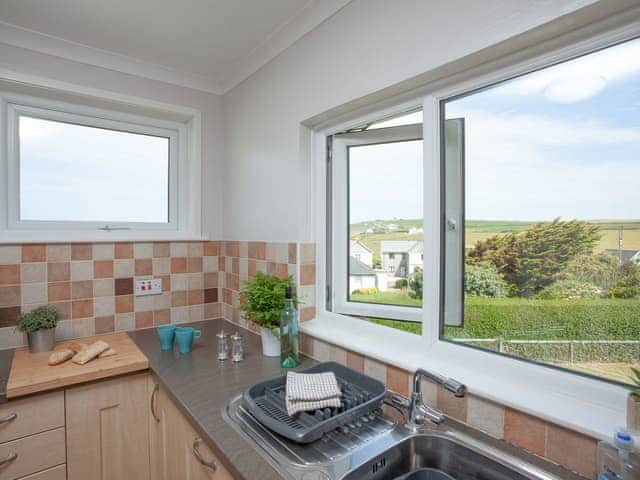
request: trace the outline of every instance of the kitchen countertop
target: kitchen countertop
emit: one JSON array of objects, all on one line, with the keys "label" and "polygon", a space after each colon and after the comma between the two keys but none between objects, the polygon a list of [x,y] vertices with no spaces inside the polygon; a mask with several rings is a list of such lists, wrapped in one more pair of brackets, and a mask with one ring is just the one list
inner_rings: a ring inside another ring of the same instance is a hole
[{"label": "kitchen countertop", "polygon": [[[181,355],[176,351],[160,351],[155,328],[130,332],[130,336],[149,360],[149,367],[158,378],[162,386],[216,455],[235,477],[250,480],[271,480],[282,479],[281,475],[258,453],[224,420],[222,412],[229,400],[254,384],[269,378],[284,374],[287,370],[281,369],[278,357],[266,357],[262,355],[259,336],[237,327],[221,318],[187,324],[202,330],[202,338],[196,341],[191,354]],[[216,334],[223,328],[229,333],[239,329],[244,338],[245,361],[234,363],[229,360],[222,362],[217,360],[217,343]],[[301,368],[313,365],[315,361],[303,356]]]}]

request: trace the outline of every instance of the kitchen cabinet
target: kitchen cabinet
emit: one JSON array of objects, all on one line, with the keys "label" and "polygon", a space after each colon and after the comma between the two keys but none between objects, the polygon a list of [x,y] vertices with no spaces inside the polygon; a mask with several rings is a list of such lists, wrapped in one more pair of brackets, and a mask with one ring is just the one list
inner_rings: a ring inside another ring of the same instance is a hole
[{"label": "kitchen cabinet", "polygon": [[149,402],[151,406],[149,414],[150,434],[150,470],[152,479],[167,480],[229,480],[233,478],[202,440],[155,378],[150,376],[148,386]]},{"label": "kitchen cabinet", "polygon": [[149,405],[147,391],[148,373],[142,373],[84,385],[67,389],[65,393],[66,409],[67,469],[68,480],[112,480],[127,479],[146,480],[150,479],[149,466],[149,423],[148,419]]}]

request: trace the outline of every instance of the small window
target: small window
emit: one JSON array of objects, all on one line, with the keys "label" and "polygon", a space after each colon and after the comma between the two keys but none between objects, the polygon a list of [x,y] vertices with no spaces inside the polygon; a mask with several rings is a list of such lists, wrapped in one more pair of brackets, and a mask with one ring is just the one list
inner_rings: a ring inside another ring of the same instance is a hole
[{"label": "small window", "polygon": [[442,101],[443,164],[445,195],[443,218],[445,263],[443,339],[462,345],[495,352],[622,383],[632,383],[632,368],[640,368],[640,189],[637,182],[640,175],[640,38],[505,81],[484,89]]},{"label": "small window", "polygon": [[[329,308],[335,312],[351,315],[420,333],[422,316],[421,259],[409,253],[413,247],[423,242],[423,160],[422,111],[398,118],[393,124],[372,122],[371,128],[333,135],[330,139],[331,148],[330,181],[333,194],[329,203],[331,223],[328,227],[332,233],[330,275],[331,295]],[[355,252],[369,251],[367,259]],[[413,289],[415,276],[421,288]]]},{"label": "small window", "polygon": [[186,115],[184,123],[174,120],[179,114],[167,113],[170,119],[140,116],[115,110],[100,109],[81,104],[62,103],[49,99],[5,92],[0,94],[0,102],[6,115],[2,123],[7,140],[7,155],[3,156],[0,168],[8,174],[0,180],[0,191],[8,200],[5,208],[0,210],[0,239],[22,241],[36,238],[41,241],[78,239],[99,240],[190,238],[201,235],[199,216],[201,192],[188,185],[198,185],[200,159],[189,154],[193,151],[192,122]]}]

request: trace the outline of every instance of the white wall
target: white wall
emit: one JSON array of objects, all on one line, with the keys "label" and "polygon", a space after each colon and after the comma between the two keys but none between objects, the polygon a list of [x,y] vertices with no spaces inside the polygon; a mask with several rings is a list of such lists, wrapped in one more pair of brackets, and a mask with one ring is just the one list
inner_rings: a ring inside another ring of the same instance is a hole
[{"label": "white wall", "polygon": [[202,147],[205,182],[206,186],[203,199],[204,217],[204,231],[213,239],[222,238],[222,180],[221,165],[223,158],[222,100],[219,96],[129,75],[101,68],[78,63],[16,47],[0,44],[0,67],[23,73],[45,77],[82,86],[107,90],[122,94],[146,98],[158,101],[197,109],[202,112]]},{"label": "white wall", "polygon": [[312,241],[309,214],[310,191],[309,163],[301,153],[305,146],[301,139],[300,122],[340,105],[425,72],[540,25],[593,2],[593,0],[393,0],[355,0],[224,96],[226,152],[224,186],[224,234],[226,239],[282,241]]}]

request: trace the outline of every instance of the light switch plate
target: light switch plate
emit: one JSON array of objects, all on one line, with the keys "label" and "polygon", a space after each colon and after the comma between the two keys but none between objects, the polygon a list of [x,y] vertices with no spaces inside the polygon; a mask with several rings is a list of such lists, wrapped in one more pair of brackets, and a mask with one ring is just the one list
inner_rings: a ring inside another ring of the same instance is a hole
[{"label": "light switch plate", "polygon": [[162,293],[162,279],[145,279],[143,280],[135,280],[134,292],[135,296],[157,295]]}]

